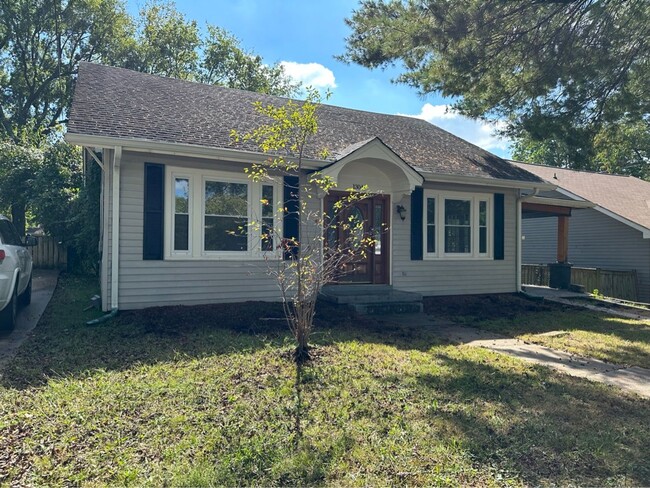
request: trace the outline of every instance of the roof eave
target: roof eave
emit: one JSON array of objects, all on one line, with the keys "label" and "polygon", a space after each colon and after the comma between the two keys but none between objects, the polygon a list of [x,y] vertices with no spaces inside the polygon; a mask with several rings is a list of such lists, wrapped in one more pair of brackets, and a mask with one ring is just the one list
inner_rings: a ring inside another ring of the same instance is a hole
[{"label": "roof eave", "polygon": [[545,181],[533,182],[529,181],[491,178],[471,176],[452,175],[437,173],[420,172],[426,182],[437,182],[463,184],[504,188],[523,189],[555,190],[557,186]]},{"label": "roof eave", "polygon": [[[239,149],[221,148],[182,143],[178,143],[143,139],[102,136],[67,132],[64,137],[68,143],[88,147],[98,147],[107,148],[120,147],[124,150],[171,155],[225,160],[244,163],[260,163],[268,160],[270,155],[264,153]],[[520,189],[526,189],[555,190],[557,186],[543,181],[537,182],[444,174],[423,172],[413,168],[413,170],[422,176],[425,182],[438,182]],[[313,170],[319,170],[333,163],[328,160],[303,158],[304,169]]]},{"label": "roof eave", "polygon": [[[125,150],[179,156],[219,159],[236,162],[249,163],[260,163],[266,161],[274,155],[266,153],[238,149],[222,148],[190,144],[140,139],[90,135],[67,132],[64,137],[68,143],[87,147],[99,147],[106,148],[121,147]],[[319,169],[332,162],[318,159],[303,158],[303,165],[305,169]]]}]

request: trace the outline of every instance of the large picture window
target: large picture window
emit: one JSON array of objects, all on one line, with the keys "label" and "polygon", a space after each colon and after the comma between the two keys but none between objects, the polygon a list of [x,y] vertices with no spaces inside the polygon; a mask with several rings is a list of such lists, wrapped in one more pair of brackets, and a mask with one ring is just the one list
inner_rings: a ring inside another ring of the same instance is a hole
[{"label": "large picture window", "polygon": [[444,249],[446,254],[471,254],[471,240],[472,236],[471,215],[471,200],[444,199],[445,227]]},{"label": "large picture window", "polygon": [[248,251],[248,184],[240,183],[231,183],[215,181],[206,181],[204,185],[204,251]]},{"label": "large picture window", "polygon": [[424,240],[425,258],[486,258],[490,256],[491,250],[492,234],[490,224],[491,219],[492,195],[486,194],[468,194],[457,192],[439,192],[431,190],[425,190],[424,207],[425,225]]},{"label": "large picture window", "polygon": [[271,182],[260,183],[249,180],[243,175],[223,172],[176,168],[167,167],[169,185],[166,195],[166,215],[168,232],[165,242],[165,259],[220,259],[268,258],[270,253],[275,253],[279,246],[278,238],[274,234],[274,229],[282,228],[278,204],[281,187],[279,183]]}]

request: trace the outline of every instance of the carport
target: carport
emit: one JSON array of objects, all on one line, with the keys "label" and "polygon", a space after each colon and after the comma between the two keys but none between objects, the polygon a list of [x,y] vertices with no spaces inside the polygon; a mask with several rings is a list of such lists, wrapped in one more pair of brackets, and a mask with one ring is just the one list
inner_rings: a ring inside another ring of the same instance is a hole
[{"label": "carport", "polygon": [[541,194],[537,195],[533,194],[523,197],[521,207],[522,219],[557,217],[556,263],[548,263],[549,271],[549,284],[550,288],[569,289],[571,282],[571,265],[568,254],[569,242],[569,225],[571,214],[575,210],[595,207],[592,202],[585,200],[577,200],[569,198],[557,198],[554,192],[552,196]]}]

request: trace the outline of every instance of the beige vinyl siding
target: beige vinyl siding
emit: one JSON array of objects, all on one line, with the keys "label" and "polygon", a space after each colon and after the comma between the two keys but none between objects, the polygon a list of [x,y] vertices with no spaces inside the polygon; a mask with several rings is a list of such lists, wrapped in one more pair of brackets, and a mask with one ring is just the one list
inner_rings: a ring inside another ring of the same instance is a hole
[{"label": "beige vinyl siding", "polygon": [[[425,189],[473,193],[504,193],[505,217],[505,260],[481,259],[455,259],[443,258],[427,260],[411,260],[410,220],[411,206],[411,197],[405,197],[402,201],[393,203],[392,234],[392,284],[399,289],[418,292],[426,296],[516,292],[516,195],[515,190],[465,186],[425,184]],[[399,203],[407,208],[407,217],[403,222],[395,213],[395,207]],[[493,227],[493,215],[489,225]]]},{"label": "beige vinyl siding", "polygon": [[[639,299],[650,303],[650,239],[643,239],[642,233],[594,209],[573,210],[573,214],[569,219],[569,261],[577,267],[597,267],[614,270],[636,270],[639,288]],[[523,244],[523,261],[526,265],[556,262],[557,218],[541,218],[539,219],[525,219],[522,226],[525,237]]]},{"label": "beige vinyl siding", "polygon": [[[151,155],[126,151],[122,156],[121,175],[119,294],[119,308],[123,310],[165,305],[219,303],[259,300],[272,301],[280,299],[280,292],[274,278],[268,275],[269,262],[262,260],[172,260],[146,261],[142,260],[144,163],[149,162],[181,167],[228,170],[243,174],[243,165],[182,157]],[[481,259],[447,259],[410,261],[410,195],[399,202],[394,196],[390,204],[392,214],[397,203],[401,203],[407,208],[407,218],[403,222],[394,214],[392,218],[391,281],[396,288],[420,292],[425,295],[442,295],[516,292],[516,244],[515,230],[516,194],[514,190],[453,185],[437,185],[426,184],[426,188],[474,193],[505,193],[505,260]],[[106,274],[106,303],[110,303],[110,262]],[[321,200],[314,198],[308,201],[312,209],[319,210]],[[110,248],[110,229],[105,236]],[[109,210],[106,221],[111,223]],[[106,180],[110,192],[110,178]]]},{"label": "beige vinyl siding", "polygon": [[[269,262],[262,260],[158,260],[146,261],[142,259],[144,166],[145,162],[210,169],[217,169],[216,162],[210,161],[148,155],[137,153],[125,153],[122,160],[121,175],[120,239],[119,288],[119,309],[133,309],[165,305],[220,303],[260,300],[270,301],[279,299],[279,290],[274,279],[268,275]],[[218,163],[218,169],[231,169],[243,175],[243,166]]]}]

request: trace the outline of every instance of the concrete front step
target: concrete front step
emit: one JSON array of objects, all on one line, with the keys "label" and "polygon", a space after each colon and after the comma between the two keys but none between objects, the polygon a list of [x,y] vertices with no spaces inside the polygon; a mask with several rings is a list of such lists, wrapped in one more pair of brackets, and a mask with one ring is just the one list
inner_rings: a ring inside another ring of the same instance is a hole
[{"label": "concrete front step", "polygon": [[357,313],[366,314],[380,314],[413,313],[421,312],[423,308],[422,303],[422,294],[397,290],[389,285],[331,285],[323,288],[319,299],[329,302],[348,306],[354,309]]},{"label": "concrete front step", "polygon": [[348,304],[348,306],[352,307],[357,313],[365,315],[378,315],[419,313],[423,312],[423,306],[422,302],[391,302],[387,303],[364,303]]}]

